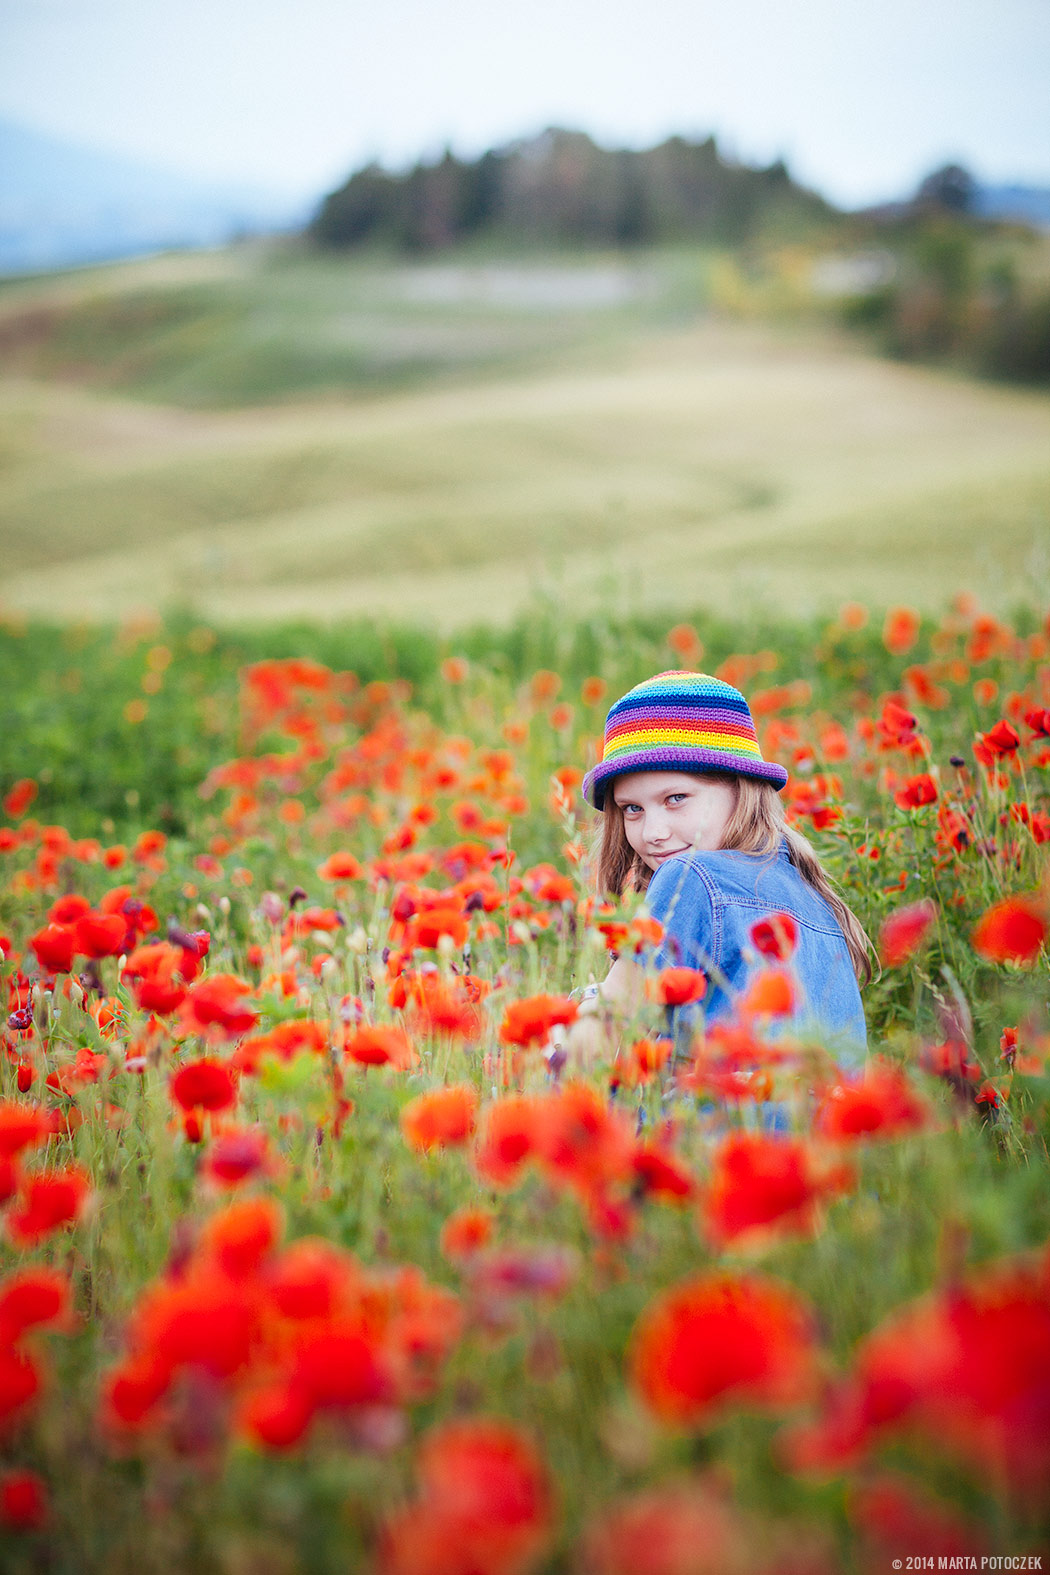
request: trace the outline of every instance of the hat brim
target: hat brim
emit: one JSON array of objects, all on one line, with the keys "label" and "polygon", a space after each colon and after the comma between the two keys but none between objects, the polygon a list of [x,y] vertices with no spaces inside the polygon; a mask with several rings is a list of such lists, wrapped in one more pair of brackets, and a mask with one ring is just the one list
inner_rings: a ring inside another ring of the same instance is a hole
[{"label": "hat brim", "polygon": [[728,773],[771,782],[780,791],[788,781],[788,772],[778,764],[728,752],[699,747],[692,749],[680,746],[672,749],[651,748],[641,751],[625,753],[597,764],[584,778],[582,789],[584,799],[598,811],[604,811],[607,786],[615,777],[634,772],[653,771],[673,771],[701,773]]}]

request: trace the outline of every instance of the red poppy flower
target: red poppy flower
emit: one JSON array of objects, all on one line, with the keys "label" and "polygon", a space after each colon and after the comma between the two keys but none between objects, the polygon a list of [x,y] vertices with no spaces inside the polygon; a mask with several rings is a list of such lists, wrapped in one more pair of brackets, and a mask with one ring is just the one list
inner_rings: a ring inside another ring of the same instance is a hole
[{"label": "red poppy flower", "polygon": [[189,1032],[202,1033],[214,1032],[224,1037],[236,1037],[249,1031],[257,1021],[257,1013],[242,999],[252,991],[250,985],[234,975],[218,973],[193,986],[188,992],[181,1008],[181,1019]]},{"label": "red poppy flower", "polygon": [[40,967],[50,973],[63,973],[71,970],[76,948],[76,939],[73,929],[59,924],[50,923],[29,938],[29,944],[36,956]]},{"label": "red poppy flower", "polygon": [[1028,966],[1035,962],[1047,938],[1046,905],[1040,897],[1025,895],[1015,895],[1002,900],[984,913],[972,932],[971,943],[977,953],[990,961],[999,963],[1012,962]]},{"label": "red poppy flower", "polygon": [[6,1221],[8,1235],[16,1245],[24,1247],[33,1246],[57,1229],[76,1222],[82,1213],[91,1192],[90,1176],[82,1167],[74,1164],[61,1169],[34,1172],[23,1179],[15,1205],[8,1210]]},{"label": "red poppy flower", "polygon": [[601,1193],[612,1183],[622,1180],[631,1174],[635,1147],[633,1131],[626,1117],[592,1086],[570,1081],[542,1102],[542,1114],[537,1137],[537,1147],[544,1169],[563,1185],[570,1185],[586,1195]]},{"label": "red poppy flower", "polygon": [[293,1360],[292,1383],[312,1408],[338,1409],[380,1403],[393,1397],[393,1381],[377,1344],[364,1334],[357,1318],[344,1321],[333,1320],[316,1329],[304,1328],[297,1341]]},{"label": "red poppy flower", "polygon": [[0,1157],[15,1157],[28,1147],[34,1147],[46,1141],[53,1130],[51,1119],[39,1105],[0,1100]]},{"label": "red poppy flower", "polygon": [[453,1259],[468,1257],[489,1243],[493,1230],[493,1216],[489,1210],[472,1207],[465,1207],[450,1215],[443,1224],[439,1239],[440,1250],[447,1257]]},{"label": "red poppy flower", "polygon": [[347,1033],[344,1042],[345,1053],[360,1065],[367,1066],[391,1065],[398,1070],[406,1070],[415,1065],[419,1059],[416,1052],[404,1031],[392,1025],[365,1025]]},{"label": "red poppy flower", "polygon": [[903,1072],[891,1066],[872,1063],[860,1080],[836,1084],[827,1090],[816,1113],[814,1128],[826,1136],[843,1142],[869,1137],[892,1138],[923,1129],[930,1124],[932,1112],[911,1086]]},{"label": "red poppy flower", "polygon": [[246,1399],[240,1408],[239,1421],[242,1431],[256,1443],[273,1450],[285,1450],[293,1448],[302,1440],[313,1418],[314,1409],[308,1397],[292,1383],[278,1382],[254,1391]]},{"label": "red poppy flower", "polygon": [[38,788],[36,781],[30,778],[18,779],[5,795],[2,802],[5,813],[12,819],[19,819],[37,796]]},{"label": "red poppy flower", "polygon": [[59,1271],[43,1266],[32,1266],[12,1272],[0,1285],[0,1342],[13,1343],[29,1328],[58,1323],[67,1318],[71,1307],[71,1293],[68,1279]]},{"label": "red poppy flower", "polygon": [[750,931],[751,942],[761,954],[781,962],[787,962],[793,954],[797,943],[797,924],[790,914],[777,912],[752,924]]},{"label": "red poppy flower", "polygon": [[48,922],[67,927],[73,927],[78,920],[91,913],[91,906],[88,899],[78,894],[67,894],[57,899],[48,911]]},{"label": "red poppy flower", "polygon": [[32,1356],[15,1345],[0,1345],[0,1433],[4,1432],[7,1425],[20,1416],[38,1395],[42,1386],[42,1378],[38,1365]]},{"label": "red poppy flower", "polygon": [[230,1204],[208,1221],[201,1235],[201,1254],[214,1258],[229,1276],[239,1278],[255,1273],[278,1245],[283,1234],[283,1215],[279,1205],[270,1198],[252,1198]]},{"label": "red poppy flower", "polygon": [[166,942],[159,942],[135,948],[128,957],[122,972],[123,979],[132,981],[137,1003],[142,1010],[164,1016],[176,1010],[185,997],[187,980],[193,976],[189,970],[196,967],[196,959],[187,964],[187,954],[183,948]]},{"label": "red poppy flower", "polygon": [[274,1168],[266,1133],[259,1129],[226,1128],[214,1140],[208,1150],[203,1163],[204,1173],[221,1186],[232,1187],[251,1177],[271,1172]]},{"label": "red poppy flower", "polygon": [[500,1186],[510,1186],[516,1183],[525,1164],[538,1150],[540,1132],[544,1119],[544,1108],[541,1101],[526,1095],[510,1095],[488,1104],[482,1140],[475,1155],[475,1166],[484,1179]]},{"label": "red poppy flower", "polygon": [[1020,746],[1020,737],[1016,730],[1006,719],[1002,719],[990,730],[981,735],[981,742],[988,755],[994,760],[1014,753]]},{"label": "red poppy flower", "polygon": [[899,967],[919,949],[937,918],[937,906],[929,899],[924,899],[916,903],[899,908],[889,915],[882,923],[879,939],[879,956],[884,967]]},{"label": "red poppy flower", "polygon": [[901,655],[912,649],[918,640],[920,629],[920,622],[918,613],[910,607],[901,606],[890,609],[887,613],[883,629],[883,641],[890,654]]},{"label": "red poppy flower", "polygon": [[113,914],[89,912],[78,919],[74,925],[75,948],[78,954],[93,959],[98,959],[117,954],[124,950],[128,926],[123,915],[117,912]]},{"label": "red poppy flower", "polygon": [[791,1288],[763,1279],[710,1272],[687,1280],[658,1295],[646,1308],[636,1326],[629,1350],[629,1373],[634,1388],[647,1407],[661,1420],[678,1425],[700,1425],[730,1406],[777,1408],[801,1401],[811,1392],[816,1378],[816,1352],[808,1309]]},{"label": "red poppy flower", "polygon": [[327,881],[342,882],[362,879],[364,871],[359,861],[349,852],[336,852],[329,856],[318,868],[317,872],[320,878]]},{"label": "red poppy flower", "polygon": [[578,1009],[576,1003],[563,996],[541,994],[508,1004],[500,1030],[500,1039],[505,1043],[524,1047],[545,1043],[554,1025],[568,1025],[576,1019]]},{"label": "red poppy flower", "polygon": [[740,1527],[727,1504],[708,1487],[693,1481],[661,1485],[604,1506],[587,1527],[583,1536],[581,1568],[589,1575],[721,1575],[750,1567]]},{"label": "red poppy flower", "polygon": [[380,1571],[385,1575],[522,1575],[536,1561],[549,1539],[552,1517],[552,1499],[547,1471],[532,1443],[517,1427],[500,1420],[481,1417],[446,1423],[432,1430],[422,1442],[418,1464],[420,1499],[387,1521],[381,1548]]},{"label": "red poppy flower", "polygon": [[465,944],[469,931],[469,920],[460,909],[446,907],[430,909],[415,913],[409,920],[405,929],[403,944],[406,950],[423,949],[436,949],[443,937],[447,936],[455,947],[461,947]]},{"label": "red poppy flower", "polygon": [[675,1007],[698,1001],[704,996],[707,986],[706,976],[701,971],[684,967],[670,967],[662,970],[652,982],[651,996],[665,1005]]},{"label": "red poppy flower", "polygon": [[200,1111],[218,1112],[232,1107],[237,1102],[237,1085],[235,1077],[228,1066],[211,1058],[202,1058],[182,1065],[173,1075],[170,1085],[170,1095],[175,1104],[187,1112]]},{"label": "red poppy flower", "polygon": [[409,1102],[402,1110],[400,1119],[401,1129],[409,1145],[424,1152],[436,1147],[454,1146],[466,1143],[474,1131],[478,1101],[476,1091],[471,1085],[461,1084],[432,1090]]},{"label": "red poppy flower", "polygon": [[0,1476],[0,1524],[15,1532],[30,1532],[39,1530],[46,1524],[48,1517],[48,1497],[45,1483],[37,1473],[27,1469],[9,1469]]},{"label": "red poppy flower", "polygon": [[848,1187],[853,1175],[843,1167],[821,1169],[811,1148],[800,1139],[739,1132],[726,1138],[715,1154],[711,1181],[704,1199],[703,1212],[709,1234],[718,1243],[734,1240],[750,1231],[773,1226],[789,1233],[808,1234],[815,1224],[816,1208],[822,1198]]},{"label": "red poppy flower", "polygon": [[894,799],[897,806],[903,809],[915,809],[936,802],[938,795],[938,788],[935,780],[930,773],[922,773],[908,778],[900,789],[895,792]]},{"label": "red poppy flower", "polygon": [[742,995],[739,1005],[741,1015],[745,1017],[778,1016],[789,1016],[795,1009],[797,997],[797,988],[792,975],[785,969],[769,967],[756,974]]}]

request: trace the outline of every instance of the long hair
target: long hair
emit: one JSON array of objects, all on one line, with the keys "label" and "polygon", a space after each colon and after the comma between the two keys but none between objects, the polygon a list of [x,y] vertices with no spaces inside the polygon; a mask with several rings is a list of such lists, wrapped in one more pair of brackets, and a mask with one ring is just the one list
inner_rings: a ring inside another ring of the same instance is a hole
[{"label": "long hair", "polygon": [[[774,857],[784,842],[792,865],[828,904],[841,927],[859,984],[867,984],[873,976],[874,947],[861,924],[831,882],[807,838],[787,823],[783,803],[773,783],[729,773],[703,773],[734,787],[735,804],[721,841],[721,849]],[[622,809],[615,803],[609,782],[594,855],[595,880],[599,893],[615,898],[632,891],[646,891],[653,873],[631,847],[626,834]]]}]

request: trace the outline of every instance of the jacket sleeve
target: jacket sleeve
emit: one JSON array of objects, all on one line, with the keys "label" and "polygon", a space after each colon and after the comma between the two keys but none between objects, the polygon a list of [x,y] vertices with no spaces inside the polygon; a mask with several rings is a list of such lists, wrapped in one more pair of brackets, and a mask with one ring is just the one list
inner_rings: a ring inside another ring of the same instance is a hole
[{"label": "jacket sleeve", "polygon": [[653,954],[652,963],[657,968],[685,966],[709,971],[712,965],[720,967],[720,938],[716,911],[709,883],[690,860],[674,858],[663,864],[654,874],[645,898],[650,913],[664,928],[664,938]]}]

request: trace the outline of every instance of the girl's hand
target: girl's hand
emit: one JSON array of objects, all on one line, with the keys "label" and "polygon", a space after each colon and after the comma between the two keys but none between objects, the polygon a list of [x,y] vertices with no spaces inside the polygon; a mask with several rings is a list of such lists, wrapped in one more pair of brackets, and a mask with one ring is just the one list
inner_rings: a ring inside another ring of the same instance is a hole
[{"label": "girl's hand", "polygon": [[616,1053],[618,1036],[614,1036],[603,1017],[595,1011],[578,1017],[568,1029],[563,1045],[572,1068],[582,1072],[589,1071],[597,1062],[612,1060]]}]

